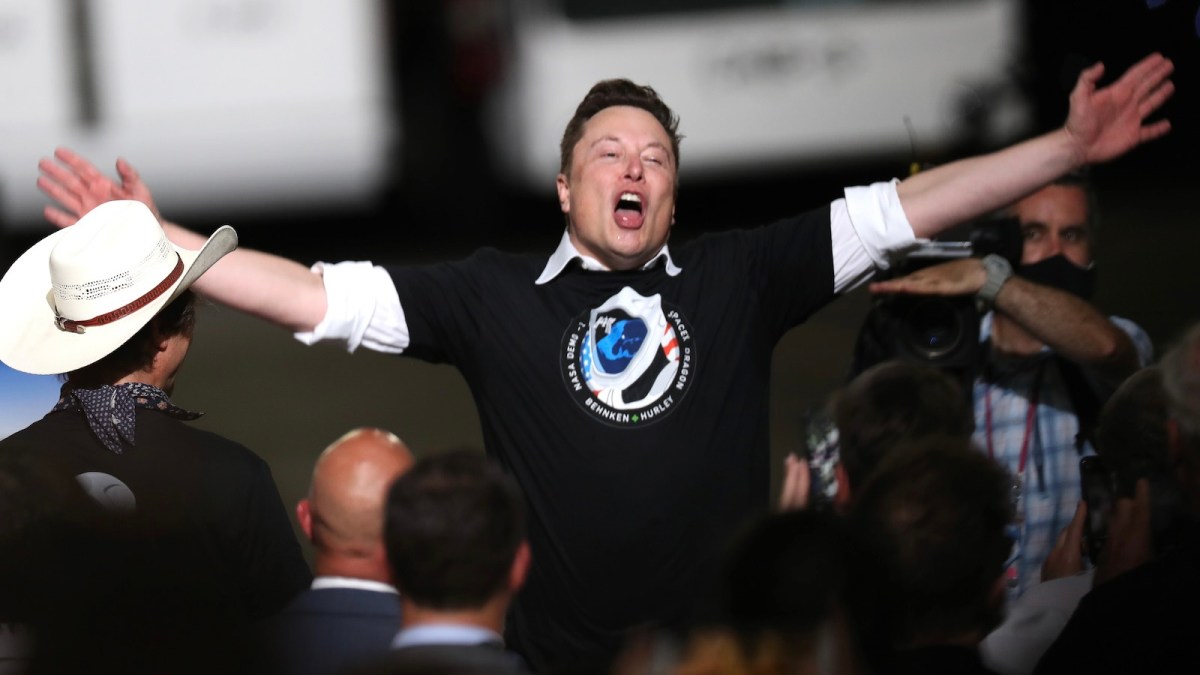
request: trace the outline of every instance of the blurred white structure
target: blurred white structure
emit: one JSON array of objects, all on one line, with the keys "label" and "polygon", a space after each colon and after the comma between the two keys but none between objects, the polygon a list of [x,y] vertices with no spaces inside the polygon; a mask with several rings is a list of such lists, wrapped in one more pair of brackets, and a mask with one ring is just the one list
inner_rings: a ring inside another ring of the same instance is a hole
[{"label": "blurred white structure", "polygon": [[47,199],[36,190],[37,161],[62,144],[77,150],[110,172],[117,155],[126,157],[147,176],[164,211],[225,217],[230,214],[271,209],[300,209],[316,204],[368,204],[390,174],[398,127],[387,60],[387,23],[380,14],[385,5],[371,0],[0,0],[0,199],[0,228],[44,227],[40,212]]},{"label": "blurred white structure", "polygon": [[654,87],[681,117],[683,175],[722,174],[826,160],[905,156],[942,150],[967,141],[982,145],[1007,143],[1028,130],[1034,112],[1013,78],[1022,46],[1020,0],[615,0],[512,0],[507,78],[499,88],[491,120],[503,174],[539,190],[551,185],[558,168],[558,145],[563,128],[588,88],[598,80],[620,76]]}]

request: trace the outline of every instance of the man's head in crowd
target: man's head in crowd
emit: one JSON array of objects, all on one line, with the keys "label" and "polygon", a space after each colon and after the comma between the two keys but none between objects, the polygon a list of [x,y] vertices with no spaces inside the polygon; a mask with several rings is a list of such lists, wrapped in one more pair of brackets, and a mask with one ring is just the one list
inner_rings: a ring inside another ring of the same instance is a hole
[{"label": "man's head in crowd", "polygon": [[315,462],[308,495],[297,504],[296,511],[300,526],[314,546],[316,574],[368,579],[389,582],[390,574],[383,540],[385,499],[391,483],[411,467],[415,460],[405,443],[391,432],[375,428],[357,428],[347,433],[326,448]]},{"label": "man's head in crowd", "polygon": [[1171,462],[1193,514],[1200,515],[1200,324],[1192,326],[1178,343],[1165,354],[1160,362],[1167,399],[1168,419],[1168,441],[1171,452]]},{"label": "man's head in crowd", "polygon": [[595,259],[611,269],[634,269],[646,263],[666,242],[674,221],[679,155],[678,119],[652,88],[621,79],[600,81],[588,92],[565,129],[560,148],[562,162],[556,182],[560,207],[567,218],[569,238],[580,253]]},{"label": "man's head in crowd", "polygon": [[387,496],[385,540],[396,585],[404,601],[406,623],[412,614],[408,603],[433,611],[473,611],[491,607],[502,616],[508,602],[523,583],[530,559],[526,535],[526,518],[523,498],[515,484],[498,466],[477,451],[457,450],[421,458],[409,471],[394,482]]},{"label": "man's head in crowd", "polygon": [[866,369],[834,395],[831,404],[835,424],[838,430],[840,465],[837,469],[839,484],[837,503],[844,507],[884,457],[900,444],[931,435],[944,435],[968,439],[974,430],[974,413],[957,380],[936,367],[892,359]]},{"label": "man's head in crowd", "polygon": [[850,514],[850,524],[878,568],[872,581],[877,587],[881,624],[880,643],[901,649],[938,644],[976,645],[1002,618],[1005,595],[1005,563],[1013,544],[1006,531],[1013,519],[1012,479],[1003,469],[963,438],[926,438],[897,449],[884,459],[856,495]]}]

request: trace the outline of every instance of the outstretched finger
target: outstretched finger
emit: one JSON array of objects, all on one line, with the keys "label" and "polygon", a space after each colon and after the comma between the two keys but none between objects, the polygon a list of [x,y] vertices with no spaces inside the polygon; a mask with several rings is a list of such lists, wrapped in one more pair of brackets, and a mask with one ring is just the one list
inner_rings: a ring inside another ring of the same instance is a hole
[{"label": "outstretched finger", "polygon": [[1069,542],[1076,542],[1076,546],[1082,541],[1087,515],[1087,503],[1081,499],[1077,504],[1075,513],[1071,521],[1061,534]]},{"label": "outstretched finger", "polygon": [[779,505],[781,510],[788,510],[801,509],[807,507],[811,479],[808,468],[807,463],[793,453],[788,456],[785,462],[785,477]]},{"label": "outstretched finger", "polygon": [[46,206],[43,210],[43,215],[46,220],[56,227],[61,229],[73,225],[78,219],[77,217],[53,206]]},{"label": "outstretched finger", "polygon": [[116,162],[116,166],[119,176],[128,188],[131,183],[141,183],[140,175],[133,165],[123,158],[118,158]]},{"label": "outstretched finger", "polygon": [[67,191],[78,193],[83,191],[84,187],[77,175],[72,171],[67,170],[63,165],[48,158],[44,158],[39,161],[38,165],[39,171],[44,175],[38,179],[41,181],[43,177],[57,184]]},{"label": "outstretched finger", "polygon": [[78,192],[64,187],[59,183],[42,176],[37,179],[37,187],[51,199],[59,204],[65,211],[74,213],[76,218],[84,212],[83,204]]},{"label": "outstretched finger", "polygon": [[1174,70],[1174,64],[1168,59],[1164,58],[1153,64],[1153,68],[1149,68],[1144,72],[1139,74],[1139,79],[1136,80],[1136,87],[1135,92],[1140,97],[1145,96],[1159,86],[1164,83]]},{"label": "outstretched finger", "polygon": [[1167,134],[1171,129],[1170,121],[1163,120],[1144,127],[1143,127],[1140,133],[1139,138],[1141,142],[1150,141],[1161,137]]},{"label": "outstretched finger", "polygon": [[1172,82],[1168,81],[1162,83],[1143,99],[1139,105],[1138,110],[1140,117],[1144,119],[1157,109],[1168,99],[1173,95],[1175,88]]},{"label": "outstretched finger", "polygon": [[1105,68],[1103,62],[1098,62],[1080,72],[1073,93],[1089,93],[1095,90],[1097,82],[1103,75]]},{"label": "outstretched finger", "polygon": [[81,181],[85,184],[100,180],[109,180],[93,164],[81,156],[67,148],[60,147],[55,150],[55,157],[61,162],[74,171]]},{"label": "outstretched finger", "polygon": [[1127,69],[1120,79],[1135,84],[1149,80],[1161,74],[1167,74],[1173,66],[1170,61],[1160,53],[1155,52],[1144,57]]}]

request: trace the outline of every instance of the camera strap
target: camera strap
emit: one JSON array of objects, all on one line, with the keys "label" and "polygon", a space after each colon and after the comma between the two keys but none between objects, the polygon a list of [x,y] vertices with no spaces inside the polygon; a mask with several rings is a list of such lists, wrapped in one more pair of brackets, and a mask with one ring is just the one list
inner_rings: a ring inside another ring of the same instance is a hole
[{"label": "camera strap", "polygon": [[1081,367],[1077,364],[1056,354],[1054,358],[1067,391],[1073,409],[1078,421],[1078,429],[1075,439],[1075,446],[1078,453],[1082,455],[1085,443],[1092,439],[1102,401],[1094,389],[1088,382]]},{"label": "camera strap", "polygon": [[[1044,463],[1037,418],[1037,413],[1041,386],[1046,364],[1044,360],[1037,367],[1028,397],[1025,425],[1018,459],[1017,480],[1022,482],[1028,459],[1031,439],[1035,439],[1034,460],[1039,490],[1044,490]],[[996,460],[993,437],[993,421],[992,392],[996,385],[990,380],[985,390],[985,421],[987,448],[990,459]]]}]

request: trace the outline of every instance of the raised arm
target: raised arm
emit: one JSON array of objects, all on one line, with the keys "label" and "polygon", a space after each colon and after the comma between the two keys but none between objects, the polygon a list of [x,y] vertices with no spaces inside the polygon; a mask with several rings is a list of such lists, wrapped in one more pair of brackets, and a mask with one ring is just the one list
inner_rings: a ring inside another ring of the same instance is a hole
[{"label": "raised arm", "polygon": [[1119,156],[1140,144],[1160,137],[1169,132],[1170,122],[1162,120],[1147,124],[1146,119],[1165,102],[1174,91],[1170,77],[1174,65],[1160,54],[1152,54],[1133,66],[1113,84],[1102,88],[1096,86],[1104,71],[1102,63],[1083,70],[1071,94],[1068,118],[1062,128],[995,152],[945,164],[909,177],[899,184],[898,191],[903,210],[918,237],[930,237],[947,228],[973,219],[1014,202],[1060,176],[1084,165],[1103,163]]},{"label": "raised arm", "polygon": [[[1031,281],[1019,276],[1013,276],[1004,283],[995,297],[995,310],[1007,316],[1036,338],[1070,360],[1090,367],[1105,380],[1115,384],[1134,372],[1140,365],[1137,350],[1129,336],[1106,316],[1086,301],[1070,293]],[[872,293],[897,293],[950,296],[974,295],[980,291],[988,278],[981,259],[971,257],[924,268],[902,277],[872,283],[869,287]]]},{"label": "raised arm", "polygon": [[[321,321],[326,312],[326,295],[321,277],[297,262],[276,255],[240,248],[222,258],[193,287],[205,296],[219,303],[274,323],[292,331],[309,331]],[[118,182],[105,175],[86,159],[65,148],[58,148],[53,159],[45,158],[39,162],[38,187],[60,206],[46,206],[44,213],[46,219],[57,227],[67,227],[98,204],[115,199],[134,199],[147,204],[159,219],[172,242],[188,248],[199,249],[207,237],[166,221],[161,217],[148,188],[132,165],[120,158],[117,162]]]}]

